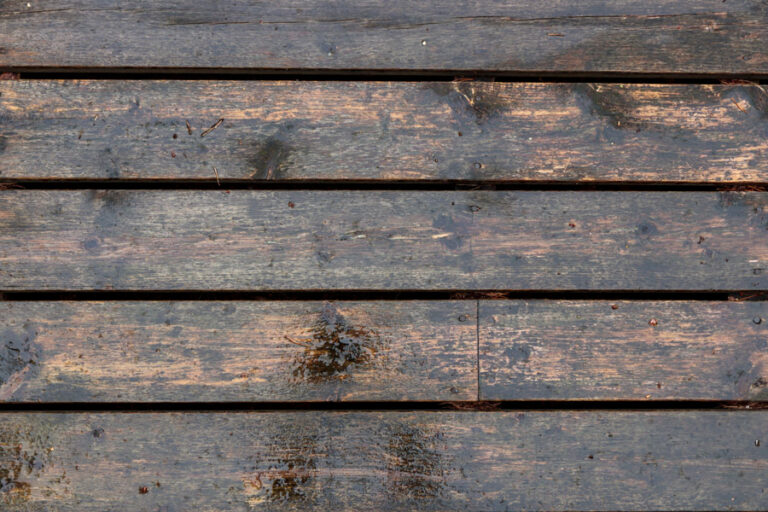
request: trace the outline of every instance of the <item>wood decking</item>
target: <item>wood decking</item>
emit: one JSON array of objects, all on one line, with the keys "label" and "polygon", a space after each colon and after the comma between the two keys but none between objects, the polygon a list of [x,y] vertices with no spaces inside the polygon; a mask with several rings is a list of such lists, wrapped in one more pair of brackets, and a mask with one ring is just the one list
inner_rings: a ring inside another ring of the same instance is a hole
[{"label": "wood decking", "polygon": [[768,4],[760,0],[647,1],[337,1],[264,2],[0,0],[0,473],[0,511],[76,511],[217,512],[269,510],[581,511],[768,510],[768,175]]}]

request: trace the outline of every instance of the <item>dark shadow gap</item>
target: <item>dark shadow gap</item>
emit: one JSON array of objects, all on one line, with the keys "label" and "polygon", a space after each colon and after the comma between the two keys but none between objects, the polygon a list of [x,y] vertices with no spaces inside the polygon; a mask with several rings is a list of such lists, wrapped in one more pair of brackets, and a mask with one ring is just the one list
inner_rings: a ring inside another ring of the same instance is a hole
[{"label": "dark shadow gap", "polygon": [[62,179],[40,180],[0,178],[0,190],[183,190],[216,190],[221,191],[244,190],[356,190],[364,191],[379,190],[412,191],[462,191],[485,190],[510,191],[600,191],[652,192],[675,191],[680,192],[725,191],[768,191],[768,182],[746,182],[734,183],[712,182],[651,182],[595,181],[570,182],[519,180],[422,180],[418,181],[380,180],[297,180],[287,181],[251,180],[221,180],[209,179],[193,180],[147,179],[125,180],[95,179]]},{"label": "dark shadow gap", "polygon": [[722,82],[739,81],[759,82],[768,80],[768,74],[688,73],[652,73],[596,72],[498,71],[464,69],[446,70],[351,70],[309,69],[167,68],[77,68],[71,67],[43,68],[10,67],[0,71],[18,73],[22,79],[82,79],[105,80],[272,80],[335,81],[450,81],[458,79],[494,80],[500,82],[575,82],[660,84],[717,84]]},{"label": "dark shadow gap", "polygon": [[382,300],[386,301],[445,300],[579,300],[650,301],[654,300],[677,301],[764,301],[768,299],[768,291],[758,290],[713,290],[709,291],[635,290],[429,290],[268,290],[261,291],[215,290],[167,290],[159,291],[125,290],[121,291],[107,290],[74,291],[60,290],[0,290],[0,300],[11,301],[170,301],[361,301]]},{"label": "dark shadow gap", "polygon": [[331,411],[475,411],[493,412],[516,411],[575,411],[584,410],[607,411],[674,411],[697,410],[760,410],[768,408],[768,403],[740,401],[677,401],[671,400],[657,401],[643,400],[593,401],[555,401],[534,400],[530,401],[400,402],[229,402],[137,402],[113,403],[0,403],[0,413],[19,412],[240,412]]}]

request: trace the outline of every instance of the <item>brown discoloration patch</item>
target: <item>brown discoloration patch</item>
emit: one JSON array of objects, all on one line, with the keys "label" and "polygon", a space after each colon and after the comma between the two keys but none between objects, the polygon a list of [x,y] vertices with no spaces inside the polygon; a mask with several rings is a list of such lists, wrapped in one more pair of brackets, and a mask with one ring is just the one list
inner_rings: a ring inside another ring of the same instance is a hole
[{"label": "brown discoloration patch", "polygon": [[0,333],[0,400],[9,400],[22,383],[26,373],[37,364],[37,357],[34,341],[37,334],[34,326],[27,322],[22,326],[22,330],[8,328]]},{"label": "brown discoloration patch", "polygon": [[618,129],[640,131],[646,127],[645,123],[633,117],[631,113],[633,108],[631,94],[623,94],[612,87],[605,87],[599,84],[577,84],[572,87],[577,98],[577,102],[584,112],[593,115],[597,115],[609,121],[610,125]]},{"label": "brown discoloration patch", "polygon": [[451,108],[458,119],[463,122],[472,121],[480,125],[497,116],[510,107],[509,101],[500,94],[500,90],[496,84],[485,82],[454,81],[445,83],[435,83],[427,85],[429,89],[442,98]]},{"label": "brown discoloration patch", "polygon": [[388,432],[388,443],[386,449],[387,488],[397,499],[433,499],[439,496],[446,485],[446,477],[451,465],[443,458],[446,451],[444,435],[441,431],[417,425],[399,424],[391,427]]},{"label": "brown discoloration patch", "polygon": [[284,177],[284,173],[287,163],[292,151],[291,147],[283,142],[277,137],[271,137],[262,143],[256,144],[254,156],[248,162],[249,166],[255,170],[251,173],[250,177],[254,179],[267,180],[278,180]]},{"label": "brown discoloration patch", "polygon": [[266,458],[273,461],[265,471],[259,471],[244,478],[245,493],[257,496],[259,501],[281,504],[306,501],[310,495],[308,489],[317,473],[317,463],[316,456],[318,439],[316,435],[298,433],[290,426],[288,431],[277,436],[269,446]]},{"label": "brown discoloration patch", "polygon": [[311,329],[309,338],[296,339],[286,336],[287,341],[302,348],[294,357],[292,375],[296,381],[314,384],[329,382],[339,382],[349,378],[356,368],[361,368],[371,365],[377,355],[385,346],[377,332],[363,327],[351,326],[346,319],[332,303],[326,303]]},{"label": "brown discoloration patch", "polygon": [[27,502],[31,496],[32,486],[28,480],[38,478],[49,463],[52,450],[51,444],[46,434],[46,428],[41,424],[33,431],[28,431],[22,426],[7,425],[0,429],[0,503],[8,505],[19,505]]}]

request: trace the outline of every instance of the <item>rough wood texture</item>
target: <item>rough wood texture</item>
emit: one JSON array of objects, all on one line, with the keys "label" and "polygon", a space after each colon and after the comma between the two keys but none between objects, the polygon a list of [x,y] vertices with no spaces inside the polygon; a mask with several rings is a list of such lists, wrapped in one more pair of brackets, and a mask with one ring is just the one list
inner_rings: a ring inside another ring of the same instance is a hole
[{"label": "rough wood texture", "polygon": [[766,326],[768,322],[768,308],[764,302],[672,302],[542,301],[480,301],[481,400],[566,399],[624,399],[765,400],[768,396],[768,355],[766,351]]},{"label": "rough wood texture", "polygon": [[306,290],[325,289],[397,290],[408,289],[581,289],[745,290],[766,288],[768,257],[768,194],[721,192],[453,192],[346,191],[75,191],[7,190],[0,193],[0,279],[5,290],[170,289]]},{"label": "rough wood texture", "polygon": [[473,400],[477,399],[476,302],[366,302],[362,303],[272,302],[176,302],[36,302],[0,303],[0,401],[85,402],[161,401],[178,402],[361,400]]},{"label": "rough wood texture", "polygon": [[[768,163],[768,93],[765,86],[574,84],[532,84],[479,82],[429,83],[316,82],[4,81],[0,81],[0,178],[45,179],[156,179],[227,180],[535,180],[539,181],[766,182]],[[200,135],[220,119],[224,121],[204,137]]]},{"label": "rough wood texture", "polygon": [[160,4],[144,0],[124,1],[119,6],[106,0],[6,0],[0,3],[0,68],[170,68],[356,70],[481,70],[503,72],[595,72],[708,74],[768,72],[768,58],[764,44],[768,39],[767,6],[761,0],[654,0],[650,1],[546,0],[538,2],[483,0],[404,2],[307,0],[292,3],[278,2],[168,0]]},{"label": "rough wood texture", "polygon": [[765,510],[768,500],[766,493],[768,414],[749,411],[665,412],[447,412],[136,414],[6,414],[0,417],[0,468],[3,484],[0,496],[6,511],[200,510],[211,511],[274,510],[557,510]]}]

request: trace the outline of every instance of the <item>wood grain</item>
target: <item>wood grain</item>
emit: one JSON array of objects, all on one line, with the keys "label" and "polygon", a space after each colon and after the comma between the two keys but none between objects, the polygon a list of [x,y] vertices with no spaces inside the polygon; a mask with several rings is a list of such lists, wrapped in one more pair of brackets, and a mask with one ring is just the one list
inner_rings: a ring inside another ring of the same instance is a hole
[{"label": "wood grain", "polygon": [[240,402],[384,400],[393,401],[476,400],[477,394],[476,302],[245,302],[0,302],[0,400],[17,402]]},{"label": "wood grain", "polygon": [[61,414],[7,413],[0,417],[0,470],[4,478],[0,497],[7,511],[199,510],[212,511],[270,510],[544,510],[764,510],[768,504],[766,493],[768,418],[765,412],[744,411],[578,412],[390,412],[354,413],[310,412],[175,414]]},{"label": "wood grain", "polygon": [[681,74],[767,73],[768,58],[763,46],[768,37],[766,3],[756,0],[652,0],[647,2],[587,0],[576,3],[564,0],[545,0],[538,2],[487,0],[444,2],[431,0],[412,5],[406,2],[304,0],[298,3],[229,1],[212,3],[189,0],[170,0],[161,4],[144,0],[124,1],[118,6],[106,0],[4,0],[0,6],[0,69],[97,68],[113,70],[157,68],[163,69],[276,70],[486,71],[539,73],[556,72],[676,73]]},{"label": "wood grain", "polygon": [[4,290],[453,290],[457,289],[632,290],[759,290],[768,287],[764,270],[768,264],[767,194],[752,192],[518,192],[290,191],[8,190],[0,192],[0,278]]},{"label": "wood grain", "polygon": [[[293,181],[300,180],[479,180],[653,182],[766,182],[768,163],[768,93],[763,85],[716,85],[560,84],[465,82],[404,83],[358,82],[23,81],[0,81],[0,178],[45,179],[201,180]],[[222,123],[202,137],[221,118]]]},{"label": "wood grain", "polygon": [[766,326],[768,322],[768,308],[763,302],[603,301],[480,301],[481,400],[567,399],[590,400],[766,400],[768,396],[768,360],[766,356]]}]

